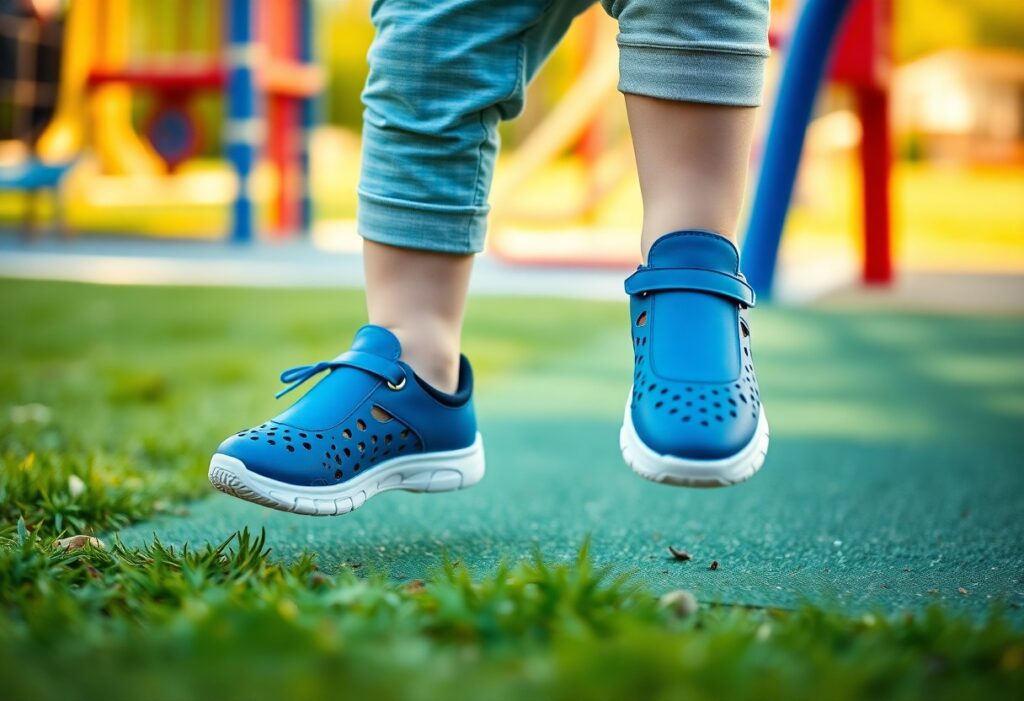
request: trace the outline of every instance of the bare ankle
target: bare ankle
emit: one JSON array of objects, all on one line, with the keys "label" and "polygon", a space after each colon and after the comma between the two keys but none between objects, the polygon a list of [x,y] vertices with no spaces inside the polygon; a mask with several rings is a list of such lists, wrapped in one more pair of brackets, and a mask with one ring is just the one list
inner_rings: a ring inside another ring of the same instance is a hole
[{"label": "bare ankle", "polygon": [[436,329],[432,332],[423,328],[387,327],[397,336],[402,346],[402,360],[411,366],[420,377],[436,388],[447,393],[455,393],[459,380],[460,350],[457,336],[453,339]]}]

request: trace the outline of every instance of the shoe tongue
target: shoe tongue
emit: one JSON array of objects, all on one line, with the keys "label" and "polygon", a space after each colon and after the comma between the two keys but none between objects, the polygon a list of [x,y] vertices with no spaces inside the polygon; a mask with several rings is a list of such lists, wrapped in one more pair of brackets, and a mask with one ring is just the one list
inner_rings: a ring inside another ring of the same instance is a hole
[{"label": "shoe tongue", "polygon": [[[648,353],[660,376],[674,381],[695,380],[713,383],[732,382],[740,373],[740,344],[737,323],[737,304],[731,300],[705,292],[689,290],[666,290],[654,294],[650,307],[658,331],[651,329]],[[728,239],[709,231],[689,230],[666,234],[656,241],[648,253],[648,268],[696,268],[734,275],[738,273],[738,252]]]},{"label": "shoe tongue", "polygon": [[648,253],[648,266],[657,268],[672,267],[698,268],[734,274],[739,271],[739,256],[736,248],[729,240],[720,235],[711,232],[698,230],[687,230],[664,235],[655,242]]},{"label": "shoe tongue", "polygon": [[389,330],[383,327],[374,325],[364,325],[356,333],[351,350],[365,352],[390,360],[397,360],[401,354],[401,346],[397,337]]}]

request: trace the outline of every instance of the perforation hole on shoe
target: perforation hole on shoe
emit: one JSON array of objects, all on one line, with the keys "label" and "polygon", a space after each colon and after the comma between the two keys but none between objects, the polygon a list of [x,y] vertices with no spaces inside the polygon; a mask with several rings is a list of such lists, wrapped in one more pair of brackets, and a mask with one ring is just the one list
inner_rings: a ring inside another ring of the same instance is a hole
[{"label": "perforation hole on shoe", "polygon": [[347,439],[351,439],[352,437],[352,432],[348,429],[347,428],[342,431],[342,434],[343,438]]},{"label": "perforation hole on shoe", "polygon": [[377,405],[373,405],[371,409],[371,414],[375,420],[381,423],[386,423],[391,421],[395,418],[391,414],[381,407]]},{"label": "perforation hole on shoe", "polygon": [[294,452],[295,448],[293,445],[289,444],[287,446],[286,444],[286,449],[290,452]]},{"label": "perforation hole on shoe", "polygon": [[305,449],[307,450],[311,450],[311,444],[307,442],[303,442],[302,444]]},{"label": "perforation hole on shoe", "polygon": [[407,429],[403,429],[400,433],[399,435],[401,439],[404,439],[408,437],[410,433],[411,432]]},{"label": "perforation hole on shoe", "polygon": [[643,310],[637,318],[635,322],[636,326],[641,327],[646,326],[647,320],[647,312]]},{"label": "perforation hole on shoe", "polygon": [[343,452],[346,457],[346,458],[351,457],[351,450],[347,447],[343,449]]},{"label": "perforation hole on shoe", "polygon": [[750,336],[750,332],[748,327],[746,323],[741,319],[739,325],[741,335],[745,338]]},{"label": "perforation hole on shoe", "polygon": [[361,431],[365,431],[367,427],[367,424],[361,419],[357,419],[356,424],[357,428]]},{"label": "perforation hole on shoe", "polygon": [[335,479],[339,479],[341,478],[343,473],[341,469],[336,469],[334,473],[334,477]]},{"label": "perforation hole on shoe", "polygon": [[364,453],[366,448],[366,447],[365,443],[361,442],[357,443],[357,447],[360,453]]}]

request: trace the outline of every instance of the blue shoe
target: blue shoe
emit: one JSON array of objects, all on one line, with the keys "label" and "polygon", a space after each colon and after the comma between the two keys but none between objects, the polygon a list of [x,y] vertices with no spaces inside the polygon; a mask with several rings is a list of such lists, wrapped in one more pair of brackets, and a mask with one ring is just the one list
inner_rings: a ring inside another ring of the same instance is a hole
[{"label": "blue shoe", "polygon": [[754,373],[746,309],[754,306],[754,294],[739,271],[739,254],[731,242],[720,235],[703,231],[682,231],[662,236],[651,248],[647,262],[624,282],[630,301],[635,362],[633,384],[620,435],[620,446],[625,460],[636,473],[654,481],[686,486],[726,486],[747,480],[763,465],[769,441],[769,430]]},{"label": "blue shoe", "polygon": [[472,404],[472,372],[466,357],[461,358],[459,385],[454,395],[443,394],[423,381],[402,360],[400,343],[390,330],[367,324],[357,332],[352,348],[333,360],[285,370],[280,379],[290,384],[279,397],[321,372],[329,373],[285,412],[255,428],[239,432],[220,445],[210,464],[209,479],[217,489],[243,499],[281,510],[310,515],[338,515],[353,511],[379,492],[396,489],[417,492],[435,492],[461,489],[477,483],[484,475],[484,454]]}]

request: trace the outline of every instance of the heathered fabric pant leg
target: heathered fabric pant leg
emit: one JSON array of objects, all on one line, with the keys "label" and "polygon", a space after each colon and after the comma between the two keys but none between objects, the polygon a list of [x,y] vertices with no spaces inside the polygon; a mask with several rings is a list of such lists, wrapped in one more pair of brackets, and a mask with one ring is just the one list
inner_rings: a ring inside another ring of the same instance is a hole
[{"label": "heathered fabric pant leg", "polygon": [[[453,253],[473,253],[483,249],[488,209],[487,201],[498,149],[498,123],[521,113],[526,86],[577,16],[595,0],[377,0],[370,12],[377,33],[369,54],[370,74],[363,94],[364,116],[362,167],[359,187],[358,230],[365,238],[389,245]],[[768,0],[602,0],[606,11],[619,22],[620,91],[668,99],[750,107],[759,101],[767,49]]]}]

